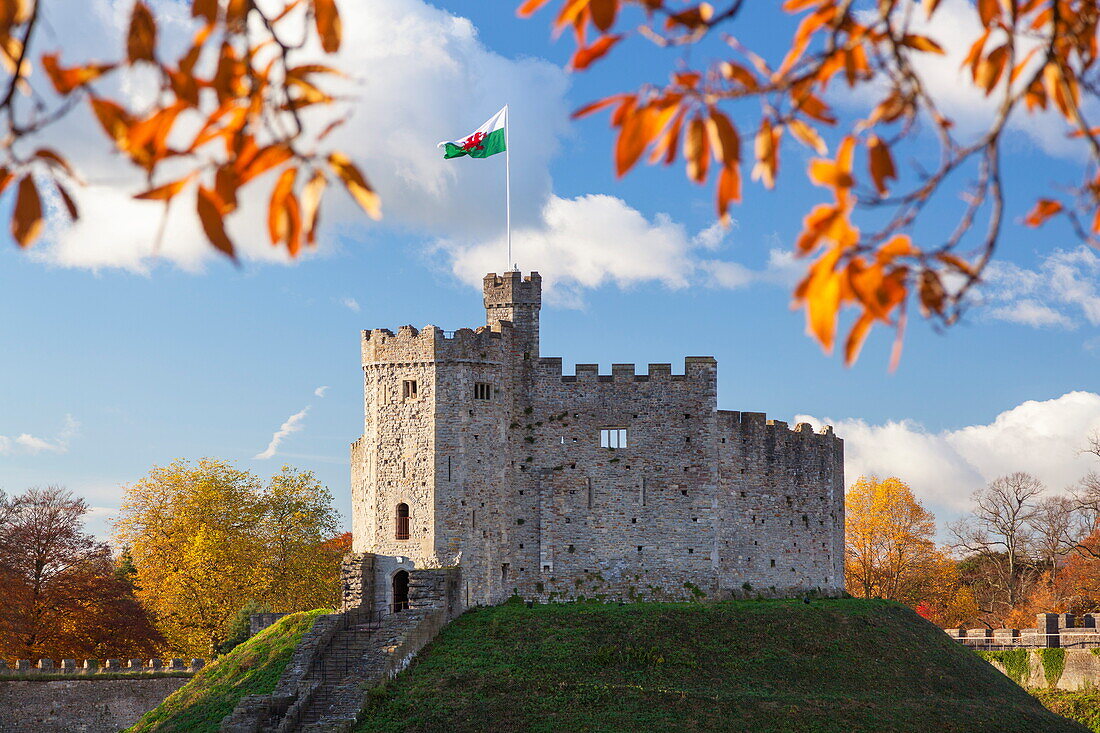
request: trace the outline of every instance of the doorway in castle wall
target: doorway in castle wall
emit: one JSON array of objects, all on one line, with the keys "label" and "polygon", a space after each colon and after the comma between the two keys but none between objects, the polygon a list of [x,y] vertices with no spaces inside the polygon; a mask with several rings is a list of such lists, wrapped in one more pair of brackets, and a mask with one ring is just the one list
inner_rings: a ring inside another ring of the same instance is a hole
[{"label": "doorway in castle wall", "polygon": [[392,594],[393,602],[392,606],[394,613],[409,610],[408,588],[409,586],[409,572],[400,569],[393,577],[392,584]]}]

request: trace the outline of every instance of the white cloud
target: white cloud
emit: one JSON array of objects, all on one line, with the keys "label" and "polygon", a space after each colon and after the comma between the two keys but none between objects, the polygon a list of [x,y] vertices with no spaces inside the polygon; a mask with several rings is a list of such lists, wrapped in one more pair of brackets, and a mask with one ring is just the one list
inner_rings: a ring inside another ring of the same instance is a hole
[{"label": "white cloud", "polygon": [[322,398],[324,397],[327,391],[331,388],[328,385],[324,386],[317,387],[314,391],[315,396]]},{"label": "white cloud", "polygon": [[78,435],[80,424],[72,415],[65,415],[63,426],[53,440],[43,438],[24,432],[13,438],[0,434],[0,454],[12,454],[16,453],[35,454],[46,452],[61,454],[68,451],[70,441]]},{"label": "white cloud", "polygon": [[891,421],[876,426],[861,420],[821,420],[808,416],[797,416],[794,420],[835,426],[836,433],[845,440],[845,475],[849,485],[861,475],[898,476],[907,482],[942,522],[968,510],[970,493],[997,477],[1013,471],[1025,471],[1036,475],[1054,492],[1072,485],[1095,466],[1095,460],[1079,453],[1089,433],[1100,428],[1100,393],[1077,391],[1046,401],[1027,401],[1000,414],[990,423],[933,433],[911,420]]},{"label": "white cloud", "polygon": [[345,297],[340,300],[340,304],[343,306],[356,313],[359,313],[361,309],[360,305],[357,300],[351,297]]},{"label": "white cloud", "polygon": [[[578,304],[580,290],[611,282],[621,286],[650,281],[681,288],[698,269],[708,274],[715,287],[739,287],[758,278],[735,263],[700,259],[691,250],[719,250],[728,232],[714,225],[692,237],[666,214],[648,218],[619,198],[595,194],[569,199],[553,196],[549,164],[569,130],[568,74],[549,61],[527,57],[507,58],[485,47],[471,22],[420,0],[376,0],[342,6],[344,42],[335,65],[362,75],[335,90],[351,100],[352,120],[329,136],[330,143],[361,162],[382,197],[385,219],[381,225],[369,224],[342,192],[332,190],[323,214],[322,249],[333,232],[369,237],[377,228],[400,228],[436,241],[435,249],[453,256],[453,273],[476,284],[485,273],[508,267],[503,249],[504,200],[503,158],[443,160],[435,144],[475,128],[506,102],[509,106],[515,260],[546,275],[547,297],[552,302]],[[63,123],[62,133],[80,142],[73,158],[93,184],[77,193],[84,216],[74,227],[62,228],[60,201],[53,201],[49,243],[34,250],[34,257],[65,266],[91,268],[118,267],[145,274],[160,259],[194,272],[218,256],[205,242],[187,197],[180,197],[158,243],[162,207],[131,200],[130,195],[144,186],[138,178],[121,175],[122,160],[103,154],[107,143],[83,107]],[[68,62],[89,54],[106,42],[121,48],[129,5],[108,0],[89,0],[87,13],[51,16]],[[284,250],[267,244],[263,209],[270,186],[261,181],[253,193],[241,196],[241,210],[230,219],[230,228],[245,260],[286,262]],[[180,45],[190,38],[186,13],[174,0],[154,0],[162,37]],[[149,79],[126,76],[123,89],[138,99],[150,93]],[[355,299],[345,297],[340,304],[357,312]]]},{"label": "white cloud", "polygon": [[[774,250],[765,270],[755,271],[737,263],[700,257],[699,250],[710,251],[720,246],[725,234],[712,226],[693,236],[666,214],[657,214],[651,221],[620,198],[602,194],[591,194],[570,199],[551,195],[542,213],[540,224],[515,231],[512,239],[522,241],[523,270],[538,270],[544,277],[544,292],[549,303],[570,308],[583,305],[582,291],[611,283],[623,288],[652,281],[673,289],[687,286],[699,272],[703,273],[712,287],[738,288],[757,282],[787,282],[781,271],[787,264],[783,256]],[[500,271],[505,265],[506,244],[502,238],[472,243],[457,239],[438,239],[435,246],[453,259],[452,272],[461,280],[479,288],[485,271]]]},{"label": "white cloud", "polygon": [[980,295],[991,306],[983,313],[986,317],[1040,328],[1047,327],[1076,328],[1082,319],[1093,326],[1100,326],[1100,287],[1096,284],[1100,277],[1100,256],[1091,248],[1084,244],[1072,250],[1057,249],[1043,258],[1034,271],[1005,261],[990,263]]},{"label": "white cloud", "polygon": [[266,449],[254,456],[254,459],[269,459],[276,455],[279,446],[287,436],[296,432],[300,432],[303,428],[302,422],[309,411],[309,406],[289,417],[273,435]]}]

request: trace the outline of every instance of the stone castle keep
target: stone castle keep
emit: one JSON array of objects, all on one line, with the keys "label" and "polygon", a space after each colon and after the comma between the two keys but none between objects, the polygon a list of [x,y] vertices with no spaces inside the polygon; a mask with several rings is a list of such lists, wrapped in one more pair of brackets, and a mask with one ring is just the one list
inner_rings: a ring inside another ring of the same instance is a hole
[{"label": "stone castle keep", "polygon": [[[649,599],[721,598],[736,595],[796,596],[813,591],[833,596],[843,591],[843,443],[828,426],[816,435],[807,423],[792,429],[761,414],[717,410],[717,363],[713,357],[686,357],[683,374],[674,374],[670,364],[652,364],[640,375],[632,364],[613,364],[609,375],[600,375],[596,364],[577,364],[575,374],[562,374],[562,359],[539,354],[540,275],[509,272],[484,277],[485,327],[447,332],[433,326],[362,332],[365,432],[351,447],[354,554],[345,565],[345,605],[394,610],[406,609],[425,585],[446,594],[453,609],[500,602],[514,595],[541,601],[578,598]],[[418,571],[450,567],[441,575]]]}]

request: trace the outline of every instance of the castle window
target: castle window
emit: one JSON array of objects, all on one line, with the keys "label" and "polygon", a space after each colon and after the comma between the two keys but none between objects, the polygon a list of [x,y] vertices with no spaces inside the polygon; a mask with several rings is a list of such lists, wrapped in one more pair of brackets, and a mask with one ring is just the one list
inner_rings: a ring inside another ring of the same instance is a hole
[{"label": "castle window", "polygon": [[605,428],[600,430],[600,447],[614,449],[627,447],[627,428]]},{"label": "castle window", "polygon": [[771,567],[775,567],[776,563],[774,559],[771,559],[770,564]]},{"label": "castle window", "polygon": [[491,387],[490,383],[478,382],[474,384],[474,399],[485,400],[491,400]]},{"label": "castle window", "polygon": [[398,540],[408,540],[410,536],[409,519],[410,518],[408,505],[404,503],[398,503],[396,511],[396,525],[395,538]]},{"label": "castle window", "polygon": [[402,393],[403,399],[417,399],[418,393],[416,380],[403,380],[402,385]]}]

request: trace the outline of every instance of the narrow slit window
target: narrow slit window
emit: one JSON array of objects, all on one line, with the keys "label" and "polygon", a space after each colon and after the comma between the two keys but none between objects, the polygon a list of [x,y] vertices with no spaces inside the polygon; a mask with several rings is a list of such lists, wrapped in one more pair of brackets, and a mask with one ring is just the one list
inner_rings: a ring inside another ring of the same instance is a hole
[{"label": "narrow slit window", "polygon": [[623,448],[627,447],[627,428],[605,428],[600,430],[600,447],[614,449]]},{"label": "narrow slit window", "polygon": [[402,393],[403,399],[417,399],[418,395],[418,386],[416,380],[403,380],[402,385]]},{"label": "narrow slit window", "polygon": [[398,503],[396,511],[396,523],[395,538],[398,540],[408,540],[410,536],[410,517],[408,504],[402,503]]},{"label": "narrow slit window", "polygon": [[492,389],[491,384],[484,382],[478,382],[474,384],[474,399],[483,400],[490,400]]}]

